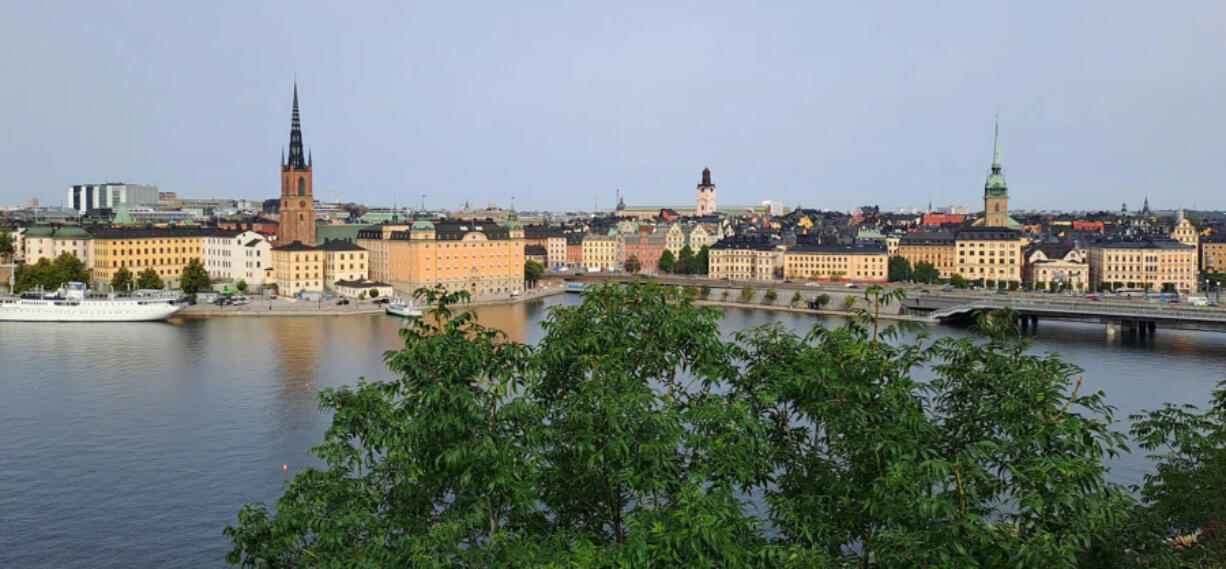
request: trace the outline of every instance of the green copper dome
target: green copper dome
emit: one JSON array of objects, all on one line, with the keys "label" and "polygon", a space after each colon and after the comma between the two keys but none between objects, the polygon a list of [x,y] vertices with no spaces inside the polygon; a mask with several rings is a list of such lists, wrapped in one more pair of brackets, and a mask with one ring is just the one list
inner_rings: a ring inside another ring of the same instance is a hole
[{"label": "green copper dome", "polygon": [[24,235],[27,238],[42,238],[51,237],[54,232],[53,228],[45,224],[40,222],[28,228]]},{"label": "green copper dome", "polygon": [[994,140],[993,159],[990,173],[986,179],[984,197],[1007,197],[1007,184],[1002,171],[999,149],[999,126],[997,121],[994,133]]},{"label": "green copper dome", "polygon": [[502,225],[503,228],[507,230],[522,229],[522,224],[518,220],[518,215],[516,210],[512,209],[508,212],[506,220]]},{"label": "green copper dome", "polygon": [[74,224],[67,224],[55,231],[53,238],[59,240],[87,240],[93,238],[89,233],[80,227]]},{"label": "green copper dome", "polygon": [[427,217],[425,210],[419,210],[415,216],[415,220],[411,226],[411,232],[420,231],[434,231],[435,227],[431,221]]}]

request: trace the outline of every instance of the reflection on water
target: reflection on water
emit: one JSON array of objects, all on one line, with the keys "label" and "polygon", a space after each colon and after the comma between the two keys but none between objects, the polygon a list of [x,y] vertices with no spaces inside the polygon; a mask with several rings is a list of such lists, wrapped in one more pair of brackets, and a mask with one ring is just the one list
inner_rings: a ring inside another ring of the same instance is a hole
[{"label": "reflection on water", "polygon": [[[316,408],[319,389],[355,383],[358,378],[389,379],[382,353],[404,346],[397,333],[404,321],[380,315],[341,317],[224,318],[155,324],[68,324],[0,323],[0,540],[0,567],[61,566],[220,567],[228,545],[220,532],[245,502],[275,500],[290,477],[280,471],[283,463],[293,471],[315,462],[308,450],[320,442],[329,419]],[[1054,351],[1084,368],[1087,388],[1104,390],[1122,417],[1164,401],[1204,403],[1226,364],[1226,335],[1159,329],[1153,337],[1107,336],[1101,325],[1041,321],[1033,332],[1036,351]],[[535,344],[542,337],[538,324],[550,307],[577,303],[578,295],[565,295],[519,304],[475,308],[482,324],[506,331],[511,340]],[[844,319],[732,307],[720,324],[725,334],[773,321],[804,334],[816,323],[837,327]],[[1146,467],[1142,458],[1133,455],[1114,463],[1114,478],[1137,483]],[[969,330],[935,325],[927,329],[932,337],[964,337]]]}]

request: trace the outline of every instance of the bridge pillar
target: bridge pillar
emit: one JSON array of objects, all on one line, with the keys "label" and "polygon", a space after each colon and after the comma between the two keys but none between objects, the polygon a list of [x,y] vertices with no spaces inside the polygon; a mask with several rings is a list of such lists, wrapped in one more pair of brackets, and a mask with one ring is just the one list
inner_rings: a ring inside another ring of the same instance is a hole
[{"label": "bridge pillar", "polygon": [[1115,336],[1117,332],[1115,323],[1108,321],[1105,326],[1106,332],[1108,336]]},{"label": "bridge pillar", "polygon": [[1033,328],[1037,326],[1039,319],[1038,315],[1032,315],[1029,317],[1031,321],[1029,325]]},{"label": "bridge pillar", "polygon": [[1150,335],[1153,335],[1156,330],[1156,322],[1154,321],[1151,321],[1147,322],[1148,331]]}]

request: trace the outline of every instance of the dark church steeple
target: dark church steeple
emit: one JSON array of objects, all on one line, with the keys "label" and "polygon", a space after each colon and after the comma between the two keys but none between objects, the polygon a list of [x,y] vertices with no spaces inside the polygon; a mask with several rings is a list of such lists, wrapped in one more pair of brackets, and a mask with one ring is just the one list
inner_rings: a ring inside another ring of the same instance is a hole
[{"label": "dark church steeple", "polygon": [[292,114],[290,137],[289,156],[287,166],[299,170],[305,170],[308,166],[306,157],[303,148],[299,109],[298,92],[295,80],[293,95]]}]

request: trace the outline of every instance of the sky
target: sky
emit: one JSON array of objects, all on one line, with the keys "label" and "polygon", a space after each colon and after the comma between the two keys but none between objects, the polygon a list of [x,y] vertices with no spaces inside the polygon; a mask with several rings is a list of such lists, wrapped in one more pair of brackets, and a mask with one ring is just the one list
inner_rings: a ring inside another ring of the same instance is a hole
[{"label": "sky", "polygon": [[1226,209],[1226,33],[1226,1],[833,2],[636,2],[322,2],[178,1],[38,2],[0,0],[0,204],[62,204],[69,185],[109,180],[153,184],[184,197],[274,198],[279,194],[278,160],[288,140],[293,82],[297,77],[305,142],[314,154],[316,197],[376,205],[409,204],[453,209],[468,201],[556,211],[612,207],[618,188],[629,205],[692,205],[702,168],[710,166],[721,206],[780,200],[786,205],[845,210],[872,203],[887,209],[954,204],[979,206],[992,148],[993,117],[999,115],[1002,157],[1013,209],[1137,209],[1146,195],[1154,208]]}]

